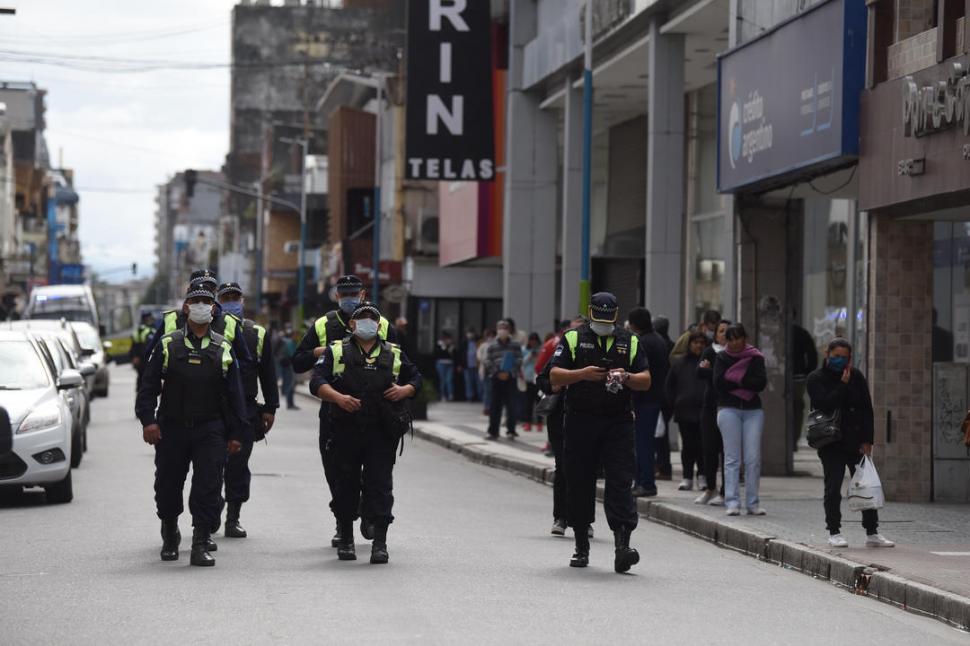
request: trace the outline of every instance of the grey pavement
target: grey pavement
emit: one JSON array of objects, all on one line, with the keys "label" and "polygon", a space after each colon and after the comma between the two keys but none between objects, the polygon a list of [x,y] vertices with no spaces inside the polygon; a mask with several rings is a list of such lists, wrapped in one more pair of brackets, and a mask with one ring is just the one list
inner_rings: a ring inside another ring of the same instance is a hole
[{"label": "grey pavement", "polygon": [[[673,453],[674,480],[658,482],[659,495],[649,500],[670,505],[690,513],[704,515],[727,525],[805,545],[876,569],[890,571],[911,580],[970,598],[970,579],[966,575],[970,568],[970,505],[922,504],[888,502],[880,514],[880,532],[898,543],[896,548],[875,550],[864,547],[865,533],[861,525],[861,513],[849,511],[843,503],[843,532],[850,544],[849,549],[831,549],[828,545],[822,505],[822,482],[817,455],[807,446],[796,453],[796,472],[802,476],[761,478],[760,496],[768,515],[763,517],[725,517],[724,508],[692,504],[697,492],[682,492],[675,489],[681,478],[679,454]],[[439,403],[430,407],[428,426],[456,437],[483,439],[486,424],[477,404]],[[540,453],[546,439],[545,433],[525,433],[521,431],[514,442],[503,437],[492,450],[508,455],[520,455],[531,463],[551,468],[554,462]]]},{"label": "grey pavement", "polygon": [[[185,550],[179,562],[163,564],[158,558],[158,525],[152,502],[152,450],[141,442],[139,426],[132,413],[133,378],[124,367],[113,369],[111,398],[94,403],[89,452],[75,475],[75,502],[47,507],[40,492],[7,497],[0,503],[0,638],[3,644],[311,643],[546,643],[675,642],[767,644],[831,644],[857,639],[880,644],[964,644],[968,635],[943,624],[853,595],[850,591],[691,538],[663,526],[643,522],[633,538],[644,559],[631,575],[616,575],[611,568],[612,545],[604,521],[597,523],[590,569],[569,569],[571,541],[548,536],[552,496],[548,487],[503,471],[486,468],[424,441],[408,442],[396,472],[396,519],[389,536],[391,563],[386,566],[339,562],[329,544],[332,527],[317,449],[316,411],[303,399],[301,411],[281,411],[278,425],[254,452],[253,500],[242,509],[250,539],[219,539],[216,568],[190,568]],[[190,523],[182,516],[183,535]]]}]

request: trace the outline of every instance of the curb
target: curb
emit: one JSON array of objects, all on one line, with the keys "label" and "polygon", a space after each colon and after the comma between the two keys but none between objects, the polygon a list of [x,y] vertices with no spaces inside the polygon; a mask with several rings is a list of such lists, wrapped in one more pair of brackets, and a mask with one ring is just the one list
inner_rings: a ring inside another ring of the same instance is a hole
[{"label": "curb", "polygon": [[[932,586],[912,581],[888,571],[881,571],[812,547],[722,522],[708,516],[665,503],[641,498],[637,500],[638,513],[649,521],[676,529],[716,545],[826,581],[855,593],[881,601],[911,612],[929,617],[963,630],[970,630],[970,599]],[[472,440],[461,442],[415,425],[414,432],[416,437],[458,453],[475,463],[507,470],[551,486],[555,469],[525,459],[499,455],[488,449],[489,444]],[[603,487],[598,484],[596,497],[602,501]]]}]

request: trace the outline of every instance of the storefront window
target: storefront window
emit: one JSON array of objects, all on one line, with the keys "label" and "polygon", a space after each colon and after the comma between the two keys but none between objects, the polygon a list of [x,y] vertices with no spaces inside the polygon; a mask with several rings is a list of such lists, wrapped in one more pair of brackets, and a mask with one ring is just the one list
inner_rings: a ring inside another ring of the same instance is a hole
[{"label": "storefront window", "polygon": [[832,338],[849,336],[848,296],[848,262],[850,219],[856,218],[855,200],[811,198],[804,201],[802,310],[798,317],[814,339],[819,354],[823,353]]},{"label": "storefront window", "polygon": [[726,217],[722,213],[712,215],[695,217],[692,221],[692,232],[694,267],[693,275],[694,285],[693,296],[694,319],[699,320],[703,312],[711,309],[723,312],[726,308],[723,297],[726,280],[725,273],[727,255],[731,252],[730,238],[727,234]]},{"label": "storefront window", "polygon": [[953,362],[970,363],[970,222],[935,222],[934,227],[934,300],[933,323],[933,362]]}]

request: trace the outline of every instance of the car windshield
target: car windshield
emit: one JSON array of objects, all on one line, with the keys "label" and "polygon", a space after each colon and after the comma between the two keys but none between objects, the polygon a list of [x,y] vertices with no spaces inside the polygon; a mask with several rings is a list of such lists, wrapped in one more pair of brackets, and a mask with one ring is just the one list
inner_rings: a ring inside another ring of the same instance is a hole
[{"label": "car windshield", "polygon": [[44,368],[41,357],[29,341],[0,341],[0,390],[17,390],[43,388],[50,384],[47,372]]},{"label": "car windshield", "polygon": [[93,324],[95,320],[87,299],[81,296],[67,296],[63,297],[47,296],[40,296],[30,305],[28,317],[38,319],[57,319],[64,318],[70,321],[83,321]]},{"label": "car windshield", "polygon": [[88,325],[75,325],[74,329],[79,339],[81,346],[86,349],[92,349],[97,350],[99,345],[99,340],[97,331]]}]

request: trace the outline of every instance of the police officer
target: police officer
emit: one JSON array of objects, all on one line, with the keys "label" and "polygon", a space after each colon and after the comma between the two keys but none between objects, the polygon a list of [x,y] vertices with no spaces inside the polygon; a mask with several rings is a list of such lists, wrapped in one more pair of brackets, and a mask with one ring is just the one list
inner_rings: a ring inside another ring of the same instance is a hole
[{"label": "police officer", "polygon": [[[220,524],[222,473],[227,454],[237,454],[251,435],[250,423],[242,416],[245,409],[239,371],[229,343],[211,328],[216,296],[203,281],[194,281],[189,286],[182,309],[187,321],[184,327],[165,335],[152,353],[145,370],[136,401],[136,413],[143,426],[143,440],[155,447],[155,497],[163,541],[160,557],[166,561],[177,560],[181,538],[177,520],[183,509],[183,485],[191,462],[193,472],[189,504],[193,520],[191,564],[210,567],[216,563],[210,552],[216,548],[209,535]],[[159,395],[162,401],[156,411]]]},{"label": "police officer", "polygon": [[570,566],[587,567],[589,559],[589,539],[586,529],[591,525],[596,489],[597,466],[601,463],[605,471],[604,510],[615,537],[615,572],[626,572],[639,561],[638,552],[629,546],[631,532],[637,527],[638,515],[631,488],[635,473],[634,425],[631,403],[631,390],[646,391],[652,386],[645,353],[640,352],[637,338],[616,325],[618,305],[614,294],[601,292],[593,295],[589,309],[589,322],[566,332],[553,357],[550,380],[553,386],[566,386],[564,434],[564,457],[567,482],[568,523],[574,528],[576,548]]},{"label": "police officer", "polygon": [[[223,312],[242,319],[242,335],[249,351],[256,361],[253,365],[241,364],[240,371],[246,404],[246,416],[253,428],[253,440],[261,441],[274,425],[275,413],[279,406],[279,396],[275,366],[266,329],[243,316],[244,298],[240,285],[234,281],[219,285],[218,300]],[[248,463],[253,447],[253,441],[243,441],[240,453],[229,456],[225,471],[225,497],[227,505],[227,514],[224,533],[227,538],[247,538],[247,532],[239,523],[241,505],[249,500],[251,476]],[[257,394],[261,388],[264,400],[262,405],[257,404]]]},{"label": "police officer", "polygon": [[[224,337],[230,344],[239,362],[244,365],[256,363],[239,333],[241,326],[241,319],[230,314],[224,313],[217,302],[214,312],[214,316],[211,326],[214,331]],[[173,309],[165,311],[153,337],[148,346],[146,356],[153,352],[160,339],[165,335],[184,327],[186,323],[186,315],[181,310]],[[215,295],[218,283],[214,273],[210,269],[195,270],[191,275],[190,283],[200,281]]]},{"label": "police officer", "polygon": [[352,525],[359,514],[372,524],[374,533],[370,563],[378,564],[388,563],[386,539],[388,527],[393,520],[392,512],[393,500],[392,473],[397,446],[409,422],[404,400],[413,397],[421,386],[421,375],[397,345],[379,339],[381,315],[375,305],[364,302],[357,307],[350,319],[351,338],[331,343],[313,369],[310,385],[311,393],[321,398],[328,409],[332,424],[332,437],[326,449],[332,453],[333,505],[340,532],[338,555],[339,560],[356,560]]},{"label": "police officer", "polygon": [[[292,366],[295,373],[304,373],[312,369],[330,343],[347,338],[351,333],[349,325],[350,317],[367,295],[362,282],[356,275],[345,275],[337,280],[335,290],[339,307],[318,318],[311,328],[307,330],[292,359]],[[330,460],[333,454],[325,449],[331,437],[329,425],[328,407],[325,401],[320,410],[319,437],[319,447],[325,475],[332,498],[330,506],[334,512],[334,469]],[[380,317],[378,329],[378,338],[383,341],[397,342],[396,331],[386,318]],[[332,547],[337,547],[340,541],[340,525],[338,521],[335,534],[331,541]],[[369,530],[365,527],[361,527],[367,539],[371,538]]]},{"label": "police officer", "polygon": [[155,332],[155,327],[154,316],[151,310],[142,310],[140,317],[140,322],[138,326],[134,331],[132,337],[132,343],[129,355],[132,364],[136,371],[137,375],[136,387],[140,384],[145,365],[147,348]]}]

